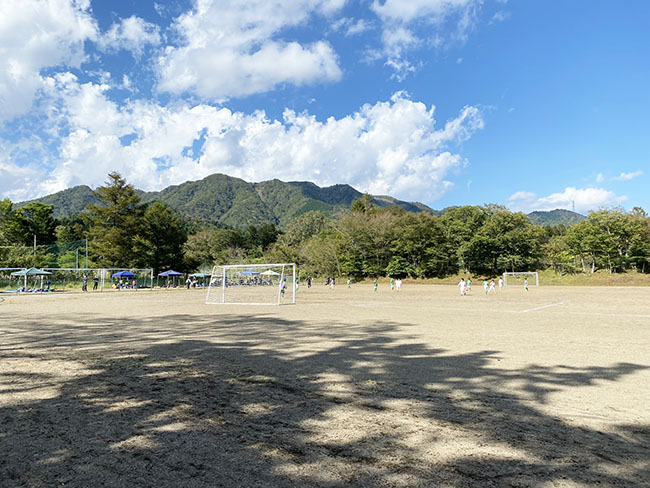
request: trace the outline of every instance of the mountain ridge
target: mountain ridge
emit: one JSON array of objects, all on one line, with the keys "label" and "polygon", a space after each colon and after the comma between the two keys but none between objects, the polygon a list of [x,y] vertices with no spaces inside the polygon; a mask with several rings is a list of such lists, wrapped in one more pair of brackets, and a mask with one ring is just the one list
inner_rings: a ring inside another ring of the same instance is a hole
[{"label": "mountain ridge", "polygon": [[[148,192],[135,189],[143,204],[158,201],[166,204],[188,219],[208,224],[226,225],[237,228],[272,223],[282,228],[295,217],[312,210],[320,211],[331,218],[347,210],[354,201],[364,194],[347,184],[337,184],[326,187],[321,187],[310,181],[296,181],[286,182],[276,179],[253,183],[217,172],[202,179],[169,186],[159,191]],[[61,219],[81,214],[88,203],[101,203],[89,186],[79,185],[37,199],[16,203],[18,207],[34,201],[54,205],[54,218]],[[587,217],[569,210],[557,209],[550,211],[537,211],[527,214],[531,223],[538,225],[572,225]],[[373,203],[380,208],[395,205],[409,212],[426,212],[432,215],[442,215],[446,210],[435,210],[420,202],[407,202],[388,195],[371,195]]]},{"label": "mountain ridge", "polygon": [[[292,219],[308,211],[317,210],[331,217],[341,213],[364,194],[346,183],[322,187],[307,181],[286,182],[276,179],[253,183],[217,172],[202,179],[169,186],[159,191],[149,192],[135,189],[143,204],[159,201],[168,205],[182,215],[192,220],[241,228],[253,225],[272,223],[283,227]],[[88,203],[101,203],[89,186],[80,185],[40,198],[15,204],[20,207],[31,202],[39,202],[54,205],[54,218],[61,219],[81,214]],[[388,196],[373,196],[373,203],[379,207],[396,205],[408,211],[436,213],[433,209],[420,202],[407,202]]]}]

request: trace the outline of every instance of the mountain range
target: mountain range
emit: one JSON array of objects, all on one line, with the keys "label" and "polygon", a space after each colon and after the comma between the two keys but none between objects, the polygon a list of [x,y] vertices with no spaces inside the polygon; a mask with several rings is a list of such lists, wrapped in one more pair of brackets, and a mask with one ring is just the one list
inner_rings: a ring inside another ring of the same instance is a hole
[{"label": "mountain range", "polygon": [[[199,222],[226,225],[238,228],[269,223],[273,223],[282,228],[295,217],[312,210],[318,210],[331,217],[341,213],[364,194],[346,184],[320,187],[310,182],[284,182],[276,179],[257,183],[247,182],[241,179],[221,174],[213,174],[202,179],[168,187],[160,191],[148,192],[136,190],[143,203],[159,201],[168,205],[187,218]],[[60,219],[77,215],[83,211],[88,203],[101,203],[89,186],[80,185],[34,200],[54,206],[54,217]],[[550,212],[534,212],[528,215],[532,222],[539,225],[572,224],[586,217],[566,210],[555,210]],[[445,213],[418,202],[408,202],[384,195],[372,195],[373,203],[379,207],[395,205],[412,212],[427,212],[434,215]],[[30,202],[22,202],[18,207]]]}]

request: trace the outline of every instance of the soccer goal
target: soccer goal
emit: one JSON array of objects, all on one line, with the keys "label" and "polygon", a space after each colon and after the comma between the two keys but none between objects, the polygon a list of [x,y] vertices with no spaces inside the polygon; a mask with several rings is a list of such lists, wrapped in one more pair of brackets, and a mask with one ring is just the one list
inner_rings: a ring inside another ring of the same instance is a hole
[{"label": "soccer goal", "polygon": [[206,298],[206,304],[277,305],[295,303],[296,297],[296,263],[283,263],[281,264],[249,264],[214,266],[211,275]]},{"label": "soccer goal", "polygon": [[530,285],[539,286],[539,281],[538,272],[504,272],[503,274],[504,286],[515,286],[519,285],[523,286],[526,279],[528,279]]}]

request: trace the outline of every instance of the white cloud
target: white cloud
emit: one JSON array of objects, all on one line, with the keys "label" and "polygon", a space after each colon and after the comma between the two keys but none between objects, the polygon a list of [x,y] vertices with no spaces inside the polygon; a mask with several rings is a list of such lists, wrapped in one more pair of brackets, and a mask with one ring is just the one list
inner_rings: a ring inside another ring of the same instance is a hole
[{"label": "white cloud", "polygon": [[41,181],[48,176],[45,171],[35,165],[19,166],[3,155],[0,158],[0,195],[4,198],[8,198],[14,202],[28,199],[33,195],[34,185],[34,181]]},{"label": "white cloud", "polygon": [[526,212],[530,212],[536,210],[542,210],[567,209],[572,210],[574,205],[577,212],[581,213],[585,213],[590,210],[595,210],[601,207],[607,207],[620,205],[627,200],[627,196],[618,196],[614,193],[608,190],[600,188],[585,188],[579,189],[572,187],[567,187],[562,193],[556,193],[543,197],[538,197],[535,193],[524,191],[516,192],[507,199],[508,206],[514,210],[520,210]]},{"label": "white cloud", "polygon": [[155,46],[159,45],[161,40],[158,26],[147,22],[137,16],[132,16],[114,23],[108,31],[98,38],[98,43],[99,47],[104,50],[111,51],[127,50],[132,52],[137,55],[141,55],[146,45],[150,45]]},{"label": "white cloud", "polygon": [[276,178],[287,180],[309,180],[321,185],[348,183],[362,190],[378,194],[390,194],[404,199],[432,201],[444,194],[452,184],[448,179],[450,173],[464,165],[463,157],[452,152],[453,145],[465,140],[484,125],[479,109],[466,106],[455,119],[447,121],[440,130],[435,127],[434,108],[411,100],[403,93],[397,93],[389,101],[366,105],[348,116],[320,121],[310,114],[285,110],[282,120],[269,120],[263,112],[247,114],[205,104],[191,106],[185,103],[164,107],[149,101],[135,101],[121,107],[106,98],[107,85],[80,84],[73,75],[58,75],[47,80],[50,96],[59,98],[61,122],[69,131],[59,147],[60,158],[40,187],[31,186],[33,197],[54,192],[79,184],[95,186],[104,182],[108,172],[118,170],[138,188],[153,190],[220,172],[252,181]]},{"label": "white cloud", "polygon": [[0,5],[0,123],[4,120],[8,120],[29,110],[36,93],[41,87],[42,80],[39,72],[45,68],[62,65],[79,66],[84,59],[84,42],[89,39],[96,39],[97,27],[89,12],[89,0],[1,0]]},{"label": "white cloud", "polygon": [[[386,65],[392,67],[400,80],[417,68],[408,59],[408,52],[417,47],[426,44],[439,47],[445,44],[447,38],[451,38],[461,41],[465,41],[468,33],[473,27],[475,23],[476,10],[482,4],[482,0],[386,0],[382,2],[378,0],[373,0],[371,8],[378,16],[383,24],[382,42]],[[428,34],[418,35],[416,30],[424,25]],[[444,27],[452,24],[451,33],[445,32]]]},{"label": "white cloud", "polygon": [[365,19],[355,19],[347,17],[343,17],[331,25],[331,30],[335,32],[342,32],[346,37],[350,37],[358,35],[372,28],[372,23]]},{"label": "white cloud", "polygon": [[159,90],[178,94],[188,92],[196,94],[207,99],[220,100],[266,92],[286,83],[298,85],[337,81],[342,77],[337,55],[328,43],[321,40],[308,44],[282,40],[279,36],[284,29],[299,25],[315,14],[331,15],[343,6],[345,0],[250,0],[244,3],[225,0],[197,0],[195,9],[177,18],[174,27],[183,41],[179,47],[168,46],[158,60]]},{"label": "white cloud", "polygon": [[506,20],[511,16],[510,12],[504,11],[499,11],[495,13],[491,19],[490,23],[492,24],[502,22]]},{"label": "white cloud", "polygon": [[603,173],[598,173],[596,177],[596,182],[598,183],[602,183],[605,179]]},{"label": "white cloud", "polygon": [[613,178],[613,180],[620,181],[628,181],[643,175],[643,171],[639,170],[640,171],[630,172],[623,172],[621,173],[617,176]]}]

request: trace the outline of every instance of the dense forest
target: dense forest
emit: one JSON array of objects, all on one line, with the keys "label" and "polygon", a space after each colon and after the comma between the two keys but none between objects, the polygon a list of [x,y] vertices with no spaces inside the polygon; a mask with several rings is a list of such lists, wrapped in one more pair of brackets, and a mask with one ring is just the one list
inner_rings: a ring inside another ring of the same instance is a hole
[{"label": "dense forest", "polygon": [[186,220],[166,204],[156,201],[143,203],[137,191],[117,173],[111,173],[106,184],[94,192],[95,199],[78,215],[56,220],[53,205],[33,201],[16,209],[9,200],[0,201],[0,267],[84,267],[88,250],[88,267],[153,268],[155,273],[171,268],[181,271],[208,269],[215,264],[251,262],[297,262],[302,274],[344,276],[358,278],[387,276],[420,278],[442,277],[460,272],[494,276],[505,271],[528,271],[550,269],[560,273],[592,273],[600,269],[615,273],[630,271],[650,272],[650,219],[642,208],[592,211],[586,219],[572,225],[534,225],[524,213],[510,211],[500,205],[467,206],[448,208],[440,215],[410,212],[399,206],[378,207],[368,194],[359,198],[342,214],[329,216],[319,211],[308,211],[292,219],[281,229],[271,223],[238,228]]}]

